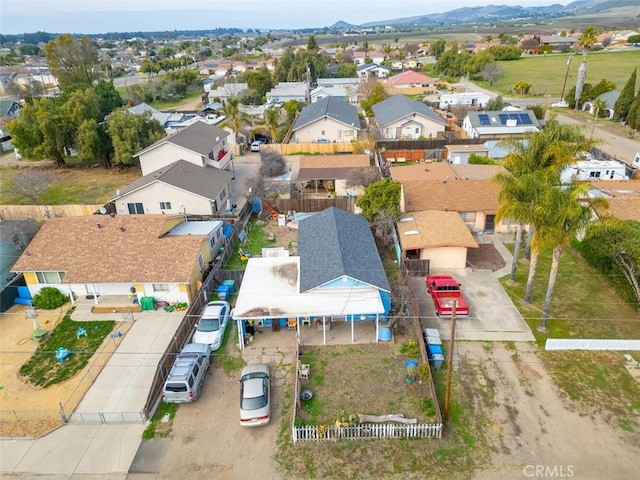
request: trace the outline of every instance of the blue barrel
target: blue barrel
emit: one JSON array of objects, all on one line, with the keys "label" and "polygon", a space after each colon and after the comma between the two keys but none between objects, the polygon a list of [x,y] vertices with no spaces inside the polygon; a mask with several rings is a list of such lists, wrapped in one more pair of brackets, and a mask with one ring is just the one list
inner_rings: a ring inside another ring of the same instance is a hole
[{"label": "blue barrel", "polygon": [[391,327],[380,327],[379,330],[378,339],[381,341],[390,341],[392,337]]}]

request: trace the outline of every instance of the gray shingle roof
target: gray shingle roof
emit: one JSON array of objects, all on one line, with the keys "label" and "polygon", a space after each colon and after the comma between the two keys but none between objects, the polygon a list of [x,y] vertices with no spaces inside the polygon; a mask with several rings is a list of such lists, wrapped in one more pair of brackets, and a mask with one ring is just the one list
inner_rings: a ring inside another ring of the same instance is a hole
[{"label": "gray shingle roof", "polygon": [[300,221],[298,232],[298,253],[300,257],[300,290],[303,292],[346,275],[357,280],[390,292],[390,287],[369,225],[366,218],[332,207]]},{"label": "gray shingle roof", "polygon": [[212,167],[205,166],[205,167],[198,166],[184,160],[180,160],[142,177],[134,181],[121,191],[119,197],[127,194],[157,181],[162,182],[167,184],[212,200],[218,197],[221,190],[227,186],[233,174],[230,172]]},{"label": "gray shingle roof", "polygon": [[428,106],[420,102],[411,99],[403,95],[394,95],[376,104],[372,107],[378,125],[382,126],[387,125],[412,114],[417,113],[430,119],[442,125],[447,125],[445,121],[440,117]]},{"label": "gray shingle roof", "polygon": [[142,151],[135,154],[135,156],[145,153],[165,143],[171,143],[205,156],[214,150],[214,147],[230,134],[229,133],[205,122],[198,121],[185,128],[175,133],[156,142]]},{"label": "gray shingle roof", "polygon": [[360,130],[360,123],[356,107],[347,103],[342,100],[332,97],[326,97],[303,108],[293,127],[294,131],[318,120],[327,117],[354,128]]}]

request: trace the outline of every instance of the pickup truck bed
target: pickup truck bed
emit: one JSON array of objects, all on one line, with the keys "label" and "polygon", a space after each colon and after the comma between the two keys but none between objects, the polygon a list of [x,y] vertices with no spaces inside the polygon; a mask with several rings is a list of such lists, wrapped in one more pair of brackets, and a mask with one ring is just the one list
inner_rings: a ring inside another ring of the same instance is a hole
[{"label": "pickup truck bed", "polygon": [[426,283],[427,289],[434,302],[437,316],[452,317],[453,301],[456,300],[456,317],[465,317],[469,315],[469,309],[458,283],[451,276],[443,275],[430,275],[426,277]]}]

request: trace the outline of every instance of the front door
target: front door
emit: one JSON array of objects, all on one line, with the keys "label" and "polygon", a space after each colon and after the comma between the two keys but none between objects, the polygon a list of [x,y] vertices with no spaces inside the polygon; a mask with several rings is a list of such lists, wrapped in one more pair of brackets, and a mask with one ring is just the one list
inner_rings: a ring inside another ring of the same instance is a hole
[{"label": "front door", "polygon": [[495,225],[495,215],[486,215],[485,226],[485,233],[494,233]]}]

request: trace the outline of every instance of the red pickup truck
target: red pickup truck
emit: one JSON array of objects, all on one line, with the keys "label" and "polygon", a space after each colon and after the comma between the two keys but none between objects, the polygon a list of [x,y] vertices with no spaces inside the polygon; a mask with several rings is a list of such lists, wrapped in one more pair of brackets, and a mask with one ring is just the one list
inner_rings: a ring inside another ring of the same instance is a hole
[{"label": "red pickup truck", "polygon": [[451,317],[453,301],[456,300],[456,317],[465,317],[469,315],[469,309],[467,304],[461,291],[460,284],[456,282],[453,277],[445,275],[430,275],[426,277],[426,283],[427,289],[431,296],[434,302],[437,316]]}]

